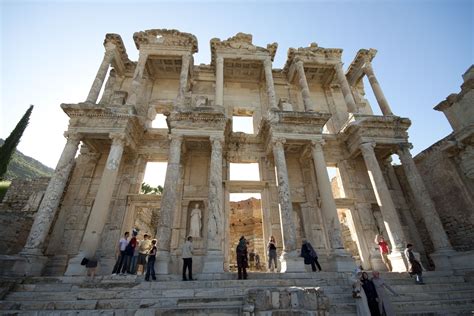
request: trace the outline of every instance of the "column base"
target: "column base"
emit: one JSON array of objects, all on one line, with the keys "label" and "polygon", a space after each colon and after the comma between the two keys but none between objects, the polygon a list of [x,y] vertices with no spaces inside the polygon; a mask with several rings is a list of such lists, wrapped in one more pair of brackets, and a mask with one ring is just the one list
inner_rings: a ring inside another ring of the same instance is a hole
[{"label": "column base", "polygon": [[403,252],[393,250],[388,256],[388,257],[391,262],[392,268],[392,272],[406,272],[407,270],[407,266],[406,259],[402,253]]},{"label": "column base", "polygon": [[49,259],[40,252],[42,251],[35,251],[28,252],[30,251],[23,251],[19,253],[18,259],[13,266],[11,271],[12,275],[17,276],[41,276],[48,260]]},{"label": "column base", "polygon": [[155,268],[155,273],[165,275],[170,274],[170,260],[171,256],[169,251],[157,251],[156,257]]},{"label": "column base", "polygon": [[80,264],[84,256],[80,251],[80,253],[70,259],[69,259],[68,263],[67,268],[64,274],[66,276],[81,276],[86,274],[86,268]]},{"label": "column base", "polygon": [[283,252],[281,256],[280,257],[280,272],[282,273],[297,272],[306,272],[306,268],[304,263],[304,259],[301,257],[299,257],[299,252],[297,251],[293,251],[291,252]]},{"label": "column base", "polygon": [[222,253],[222,251],[208,251],[206,256],[203,261],[203,268],[202,273],[223,273],[224,271],[224,257]]},{"label": "column base", "polygon": [[328,258],[327,260],[328,264],[327,271],[346,272],[352,272],[356,269],[356,265],[354,260],[345,249],[332,249],[328,254]]},{"label": "column base", "polygon": [[430,256],[433,261],[435,265],[435,270],[440,271],[452,270],[453,266],[450,259],[456,256],[457,252],[452,249],[448,249],[444,250],[438,250],[430,254]]}]

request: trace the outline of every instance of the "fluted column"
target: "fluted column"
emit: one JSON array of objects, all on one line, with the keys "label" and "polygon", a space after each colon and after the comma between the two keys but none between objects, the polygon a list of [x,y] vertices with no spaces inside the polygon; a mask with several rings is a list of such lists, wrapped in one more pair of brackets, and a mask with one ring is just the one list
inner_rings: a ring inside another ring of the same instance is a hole
[{"label": "fluted column", "polygon": [[181,105],[184,100],[187,85],[188,81],[188,78],[190,63],[191,56],[188,54],[186,54],[182,56],[182,64],[180,76],[180,82],[178,94],[177,99],[179,105]]},{"label": "fluted column", "polygon": [[383,115],[393,115],[393,114],[387,101],[385,97],[378,81],[374,73],[372,66],[370,62],[366,62],[363,67],[363,71],[367,76],[370,83],[373,91]]},{"label": "fluted column", "polygon": [[173,215],[179,202],[177,201],[178,193],[178,185],[180,174],[181,146],[183,141],[183,135],[169,134],[170,141],[169,154],[167,168],[161,205],[160,218],[156,234],[158,242],[157,246],[158,250],[157,261],[157,273],[164,274],[168,274],[169,272],[170,249],[172,225],[173,221]]},{"label": "fluted column", "polygon": [[335,71],[337,79],[341,87],[342,92],[347,106],[348,112],[352,113],[356,113],[357,111],[357,107],[351,91],[350,87],[348,83],[342,67],[342,63],[337,63],[335,66]]},{"label": "fluted column", "polygon": [[324,217],[327,224],[326,227],[328,233],[330,244],[332,249],[343,249],[344,247],[342,241],[340,223],[338,217],[337,210],[328,174],[322,146],[325,141],[312,141],[312,155],[315,168],[318,187],[322,204],[321,206]]},{"label": "fluted column", "polygon": [[79,134],[66,132],[67,142],[64,148],[53,175],[49,183],[32,225],[25,245],[20,254],[22,258],[16,261],[11,271],[12,275],[41,275],[47,260],[43,253],[47,237],[54,219],[65,188],[72,169],[74,165],[74,160],[81,137]]},{"label": "fluted column", "polygon": [[305,110],[310,112],[311,111],[315,111],[315,107],[310,97],[310,93],[305,74],[304,70],[303,61],[299,60],[295,63],[296,70],[299,78],[299,83],[303,99]]},{"label": "fluted column", "polygon": [[216,78],[215,89],[216,87],[215,96],[215,105],[219,106],[223,106],[224,88],[224,58],[220,56],[216,56]]},{"label": "fluted column", "polygon": [[[449,252],[453,251],[452,247],[438,214],[435,206],[429,194],[414,162],[410,152],[408,144],[400,144],[397,153],[403,166],[408,183],[413,194],[413,197],[416,205],[421,214],[427,230],[430,236],[435,252]],[[443,262],[437,262],[436,256],[433,257],[437,269],[450,267],[449,262],[443,260]],[[440,256],[446,259],[446,255],[440,255]]]},{"label": "fluted column", "polygon": [[204,260],[203,272],[208,273],[223,272],[223,267],[224,259],[222,250],[224,234],[223,198],[222,158],[222,147],[224,140],[223,136],[211,136],[210,139],[212,148],[211,157],[209,183],[209,203],[207,231],[207,252],[206,257]]},{"label": "fluted column", "polygon": [[111,43],[106,43],[106,51],[104,54],[103,60],[99,68],[91,88],[87,97],[86,102],[91,103],[96,103],[105,78],[110,65],[115,55],[115,45]]},{"label": "fluted column", "polygon": [[140,51],[139,56],[139,57],[135,70],[129,96],[127,100],[126,104],[131,106],[136,105],[138,97],[138,95],[140,92],[142,84],[142,80],[144,73],[145,68],[148,57],[148,54]]},{"label": "fluted column", "polygon": [[274,84],[272,72],[272,62],[270,58],[268,58],[264,60],[264,67],[266,83],[267,93],[269,104],[270,109],[278,110],[276,100]]},{"label": "fluted column", "polygon": [[403,242],[404,240],[402,227],[396,210],[393,201],[374,151],[375,143],[368,142],[370,143],[362,143],[360,147],[368,172],[371,183],[373,187],[377,202],[380,208],[386,230],[392,246],[391,261],[392,261],[393,271],[401,272],[406,270],[406,266],[401,255],[401,251],[405,248]]}]

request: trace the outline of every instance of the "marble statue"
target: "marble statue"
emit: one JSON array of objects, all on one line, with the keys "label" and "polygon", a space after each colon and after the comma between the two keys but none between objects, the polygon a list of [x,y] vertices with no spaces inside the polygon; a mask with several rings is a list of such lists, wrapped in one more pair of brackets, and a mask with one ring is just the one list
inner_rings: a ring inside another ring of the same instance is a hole
[{"label": "marble statue", "polygon": [[191,211],[190,226],[189,236],[201,238],[200,232],[201,230],[201,222],[202,214],[198,203],[195,203],[195,208]]}]

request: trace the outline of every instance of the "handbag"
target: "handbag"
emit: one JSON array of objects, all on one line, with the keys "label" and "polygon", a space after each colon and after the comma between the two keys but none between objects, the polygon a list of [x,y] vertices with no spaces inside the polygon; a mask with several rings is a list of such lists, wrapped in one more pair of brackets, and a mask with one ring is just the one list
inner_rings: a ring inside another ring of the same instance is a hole
[{"label": "handbag", "polygon": [[352,290],[352,297],[355,298],[361,298],[361,295],[359,290]]}]

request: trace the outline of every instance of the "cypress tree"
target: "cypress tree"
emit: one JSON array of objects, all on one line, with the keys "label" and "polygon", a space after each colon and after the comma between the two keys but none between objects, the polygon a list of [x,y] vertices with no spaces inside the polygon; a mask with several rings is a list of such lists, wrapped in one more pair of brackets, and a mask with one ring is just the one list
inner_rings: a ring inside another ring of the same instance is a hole
[{"label": "cypress tree", "polygon": [[12,157],[21,138],[24,131],[29,123],[29,119],[33,109],[33,105],[30,105],[29,109],[27,110],[14,129],[5,141],[2,147],[0,147],[0,179],[4,179],[3,178],[7,170],[8,165]]}]

